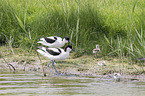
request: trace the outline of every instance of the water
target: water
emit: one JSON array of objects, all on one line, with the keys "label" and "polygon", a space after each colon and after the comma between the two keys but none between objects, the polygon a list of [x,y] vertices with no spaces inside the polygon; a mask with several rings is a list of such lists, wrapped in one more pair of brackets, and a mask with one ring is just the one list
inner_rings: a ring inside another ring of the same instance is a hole
[{"label": "water", "polygon": [[0,74],[0,96],[15,96],[13,95],[22,96],[66,96],[145,96],[145,82],[143,81],[132,81],[122,82],[124,81],[119,82],[115,82],[112,78],[94,77],[90,77],[72,76],[54,76],[48,77],[50,76],[44,77],[43,76],[36,74],[18,74],[14,73],[16,74]]}]

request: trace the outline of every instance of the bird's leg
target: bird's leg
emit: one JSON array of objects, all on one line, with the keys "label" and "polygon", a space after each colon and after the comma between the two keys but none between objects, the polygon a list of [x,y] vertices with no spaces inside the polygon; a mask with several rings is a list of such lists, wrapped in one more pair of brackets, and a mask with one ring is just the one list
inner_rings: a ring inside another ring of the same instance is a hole
[{"label": "bird's leg", "polygon": [[59,76],[60,74],[57,70],[54,65],[55,61],[54,59],[52,65],[55,70],[56,71]]},{"label": "bird's leg", "polygon": [[47,65],[51,73],[52,74],[53,74],[49,66],[50,62],[52,61],[53,63],[53,60],[50,60],[50,61]]}]

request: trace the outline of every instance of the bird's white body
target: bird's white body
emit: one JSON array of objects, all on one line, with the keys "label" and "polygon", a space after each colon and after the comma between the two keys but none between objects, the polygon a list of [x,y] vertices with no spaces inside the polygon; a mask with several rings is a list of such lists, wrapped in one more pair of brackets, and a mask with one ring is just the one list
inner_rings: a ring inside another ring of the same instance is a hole
[{"label": "bird's white body", "polygon": [[115,80],[119,82],[121,78],[121,75],[118,73],[114,73],[114,77],[113,75],[114,79]]},{"label": "bird's white body", "polygon": [[[42,48],[37,50],[37,52],[38,52],[42,55],[49,58],[51,60],[62,60],[66,59],[69,55],[69,53],[72,49],[71,48],[67,48],[65,52],[64,49],[60,48],[50,48],[42,47]],[[47,50],[52,50],[52,51],[57,53],[57,56],[56,54],[54,55],[48,52]],[[61,51],[61,52],[60,53],[60,51]]]},{"label": "bird's white body", "polygon": [[52,65],[55,70],[57,73],[58,74],[60,74],[57,70],[54,65],[56,59],[57,60],[62,60],[66,59],[69,55],[69,53],[72,49],[72,46],[71,45],[67,45],[64,49],[60,48],[49,48],[43,47],[41,46],[37,48],[40,48],[36,51],[38,52],[42,55],[49,58],[50,60],[50,61],[47,65],[51,73],[52,73],[52,72],[49,66],[50,62],[52,62]]},{"label": "bird's white body", "polygon": [[[69,40],[69,37],[67,41],[66,38],[62,39],[61,37],[55,36],[49,36],[51,37],[41,38],[40,37],[40,41],[36,43],[40,43],[44,45],[45,46],[49,46],[49,48],[57,48],[62,47],[66,44],[65,43],[71,42]],[[48,39],[50,40],[47,40]]]}]

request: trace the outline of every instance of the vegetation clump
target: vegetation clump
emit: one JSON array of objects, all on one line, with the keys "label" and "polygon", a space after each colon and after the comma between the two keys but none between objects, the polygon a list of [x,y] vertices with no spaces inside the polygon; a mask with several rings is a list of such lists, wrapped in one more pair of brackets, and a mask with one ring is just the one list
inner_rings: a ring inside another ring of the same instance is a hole
[{"label": "vegetation clump", "polygon": [[88,54],[92,54],[92,50],[93,50],[96,44],[99,44],[102,51],[102,55],[109,55],[118,56],[121,58],[124,56],[130,57],[133,59],[141,57],[145,57],[145,20],[144,22],[145,16],[145,0],[133,0],[135,1],[127,0],[119,0],[121,1],[107,0],[104,1],[100,0],[43,0],[0,0],[0,16],[1,14],[0,23],[0,35],[6,38],[5,40],[9,46],[15,47],[24,48],[25,51],[27,48],[36,49],[36,43],[40,37],[43,37],[55,35],[62,37],[69,36],[71,40],[74,44],[74,48],[75,48],[78,54],[83,54],[78,52],[84,52]]}]

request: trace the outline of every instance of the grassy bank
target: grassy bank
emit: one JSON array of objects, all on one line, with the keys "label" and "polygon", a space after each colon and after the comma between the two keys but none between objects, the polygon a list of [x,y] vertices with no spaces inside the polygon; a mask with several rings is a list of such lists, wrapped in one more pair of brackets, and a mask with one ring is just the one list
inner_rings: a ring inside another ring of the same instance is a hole
[{"label": "grassy bank", "polygon": [[[133,62],[127,58],[124,57],[120,59],[116,57],[104,56],[100,58],[94,58],[93,55],[84,55],[76,58],[75,53],[73,52],[71,52],[69,58],[66,59],[62,61],[56,61],[56,62],[55,66],[60,73],[63,74],[69,75],[72,74],[80,76],[87,76],[106,75],[111,75],[114,73],[119,73],[123,76],[130,75],[137,75],[144,74],[144,71],[145,67],[143,66],[141,66],[141,64],[139,61],[135,63],[136,62]],[[12,66],[15,68],[15,72],[14,73],[20,72],[24,73],[25,72],[31,72],[43,74],[42,67],[42,63],[47,76],[51,75],[51,74],[47,65],[49,61],[49,59],[45,57],[40,55],[41,61],[36,53],[37,52],[33,50],[33,52],[28,52],[22,49],[18,48],[14,48],[13,50],[15,53],[15,55],[13,55],[8,46],[2,46],[0,49],[1,50],[2,50],[3,57],[1,58],[0,59],[0,73],[14,72]],[[10,66],[11,71],[10,72],[8,65],[7,67],[7,63],[13,65],[11,66]],[[55,72],[51,64],[50,63],[50,67],[53,71],[55,74]],[[100,63],[98,62],[103,62],[106,64],[104,65],[99,65]]]},{"label": "grassy bank", "polygon": [[18,47],[30,51],[31,48],[35,49],[38,38],[47,36],[56,35],[63,37],[68,35],[74,43],[74,49],[78,50],[78,54],[91,54],[92,50],[96,44],[102,45],[100,47],[102,51],[102,55],[113,55],[118,56],[121,58],[124,56],[131,56],[132,58],[145,57],[145,46],[144,48],[145,42],[145,20],[144,22],[145,16],[145,0],[136,0],[132,1],[128,0],[119,0],[121,1],[107,0],[104,1],[100,0],[78,0],[74,1],[70,0],[0,0],[0,16],[1,14],[0,23],[0,36],[6,37],[7,43],[10,47]]}]

